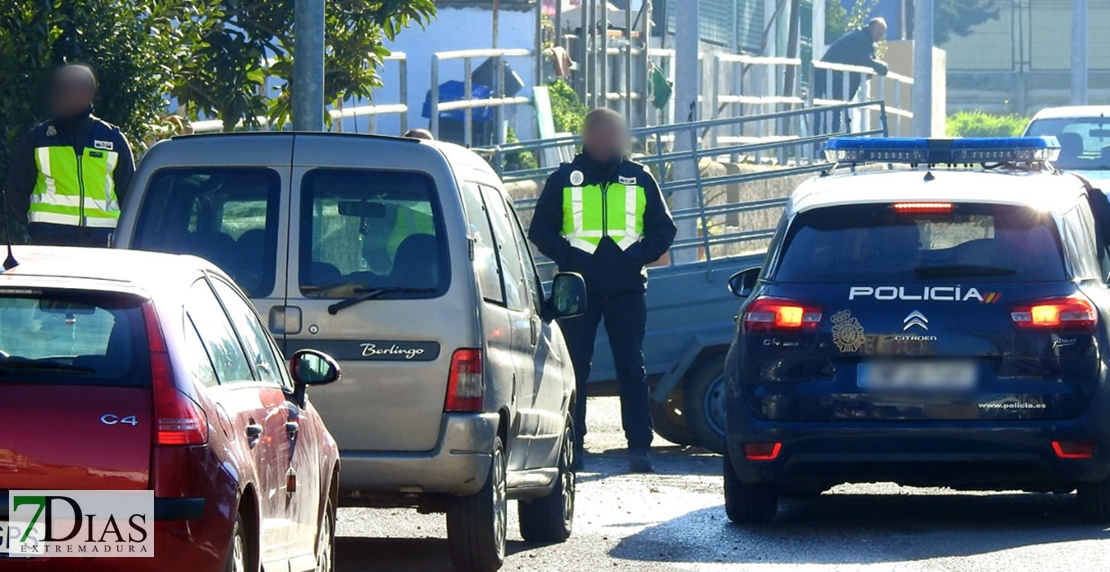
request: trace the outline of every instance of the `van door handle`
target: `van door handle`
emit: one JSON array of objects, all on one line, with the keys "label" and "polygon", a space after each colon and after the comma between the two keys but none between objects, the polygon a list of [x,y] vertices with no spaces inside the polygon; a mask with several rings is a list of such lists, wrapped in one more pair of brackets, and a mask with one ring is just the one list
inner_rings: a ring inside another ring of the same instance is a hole
[{"label": "van door handle", "polygon": [[539,328],[538,319],[535,315],[530,319],[531,335],[531,345],[534,347],[538,345],[539,333]]},{"label": "van door handle", "polygon": [[246,435],[249,440],[255,440],[259,438],[263,433],[263,429],[262,425],[252,423],[246,426]]}]

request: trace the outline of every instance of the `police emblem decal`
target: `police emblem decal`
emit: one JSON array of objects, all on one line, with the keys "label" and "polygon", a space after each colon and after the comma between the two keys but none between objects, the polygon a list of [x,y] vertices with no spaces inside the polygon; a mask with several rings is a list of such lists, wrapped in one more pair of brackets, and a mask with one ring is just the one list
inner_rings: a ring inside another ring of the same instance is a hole
[{"label": "police emblem decal", "polygon": [[833,324],[832,331],[833,340],[839,350],[846,353],[858,351],[864,344],[866,337],[862,326],[856,318],[852,317],[849,310],[842,310],[832,316],[831,320]]},{"label": "police emblem decal", "polygon": [[575,170],[570,175],[570,180],[571,184],[575,186],[579,186],[583,184],[584,180],[584,176],[581,171]]},{"label": "police emblem decal", "polygon": [[53,137],[57,135],[56,127],[52,125],[48,125],[46,129],[46,136],[49,137]]}]

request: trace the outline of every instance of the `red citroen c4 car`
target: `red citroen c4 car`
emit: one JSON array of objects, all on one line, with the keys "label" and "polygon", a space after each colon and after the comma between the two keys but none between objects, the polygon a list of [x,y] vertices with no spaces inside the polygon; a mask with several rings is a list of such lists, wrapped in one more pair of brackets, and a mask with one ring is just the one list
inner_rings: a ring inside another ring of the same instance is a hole
[{"label": "red citroen c4 car", "polygon": [[332,570],[335,511],[339,468],[337,447],[306,395],[306,386],[334,382],[341,373],[331,357],[309,349],[295,353],[287,366],[279,348],[239,288],[220,270],[199,258],[129,251],[16,246],[13,253],[18,265],[0,271],[0,518],[0,527],[8,522],[8,495],[21,490],[151,490],[154,498],[153,558],[26,558],[0,553],[0,569],[12,572],[27,570],[229,571],[286,570]]}]

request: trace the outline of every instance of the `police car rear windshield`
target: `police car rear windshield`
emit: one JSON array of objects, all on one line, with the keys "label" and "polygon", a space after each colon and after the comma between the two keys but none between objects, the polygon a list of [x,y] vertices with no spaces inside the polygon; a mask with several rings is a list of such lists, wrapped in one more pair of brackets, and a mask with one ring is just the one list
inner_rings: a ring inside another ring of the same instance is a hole
[{"label": "police car rear windshield", "polygon": [[773,274],[774,281],[800,283],[848,283],[867,279],[887,282],[920,282],[957,281],[972,277],[1008,282],[1053,281],[1067,279],[1057,228],[1050,214],[1019,206],[960,203],[901,203],[839,206],[816,209],[798,214],[787,230],[777,268]]}]

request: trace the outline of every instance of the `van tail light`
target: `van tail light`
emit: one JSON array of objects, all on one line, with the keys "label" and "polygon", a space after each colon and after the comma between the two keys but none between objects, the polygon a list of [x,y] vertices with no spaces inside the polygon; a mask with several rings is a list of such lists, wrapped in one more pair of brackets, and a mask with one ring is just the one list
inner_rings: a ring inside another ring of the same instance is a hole
[{"label": "van tail light", "polygon": [[1095,333],[1098,317],[1092,303],[1084,297],[1077,295],[1068,297],[1040,300],[1018,304],[1012,307],[1010,315],[1013,324],[1018,330],[1059,332],[1059,331]]},{"label": "van tail light", "polygon": [[153,305],[148,303],[143,305],[143,313],[149,347],[154,407],[154,444],[161,446],[181,446],[206,444],[208,440],[208,421],[206,415],[199,405],[179,390],[176,386],[170,359],[162,332]]},{"label": "van tail light", "polygon": [[445,407],[445,411],[452,412],[481,412],[483,404],[484,388],[482,351],[478,349],[458,349],[453,353],[450,369]]},{"label": "van tail light", "polygon": [[822,309],[815,305],[796,301],[772,298],[758,298],[749,305],[743,317],[744,328],[748,332],[796,332],[815,331],[819,326],[822,319]]}]

